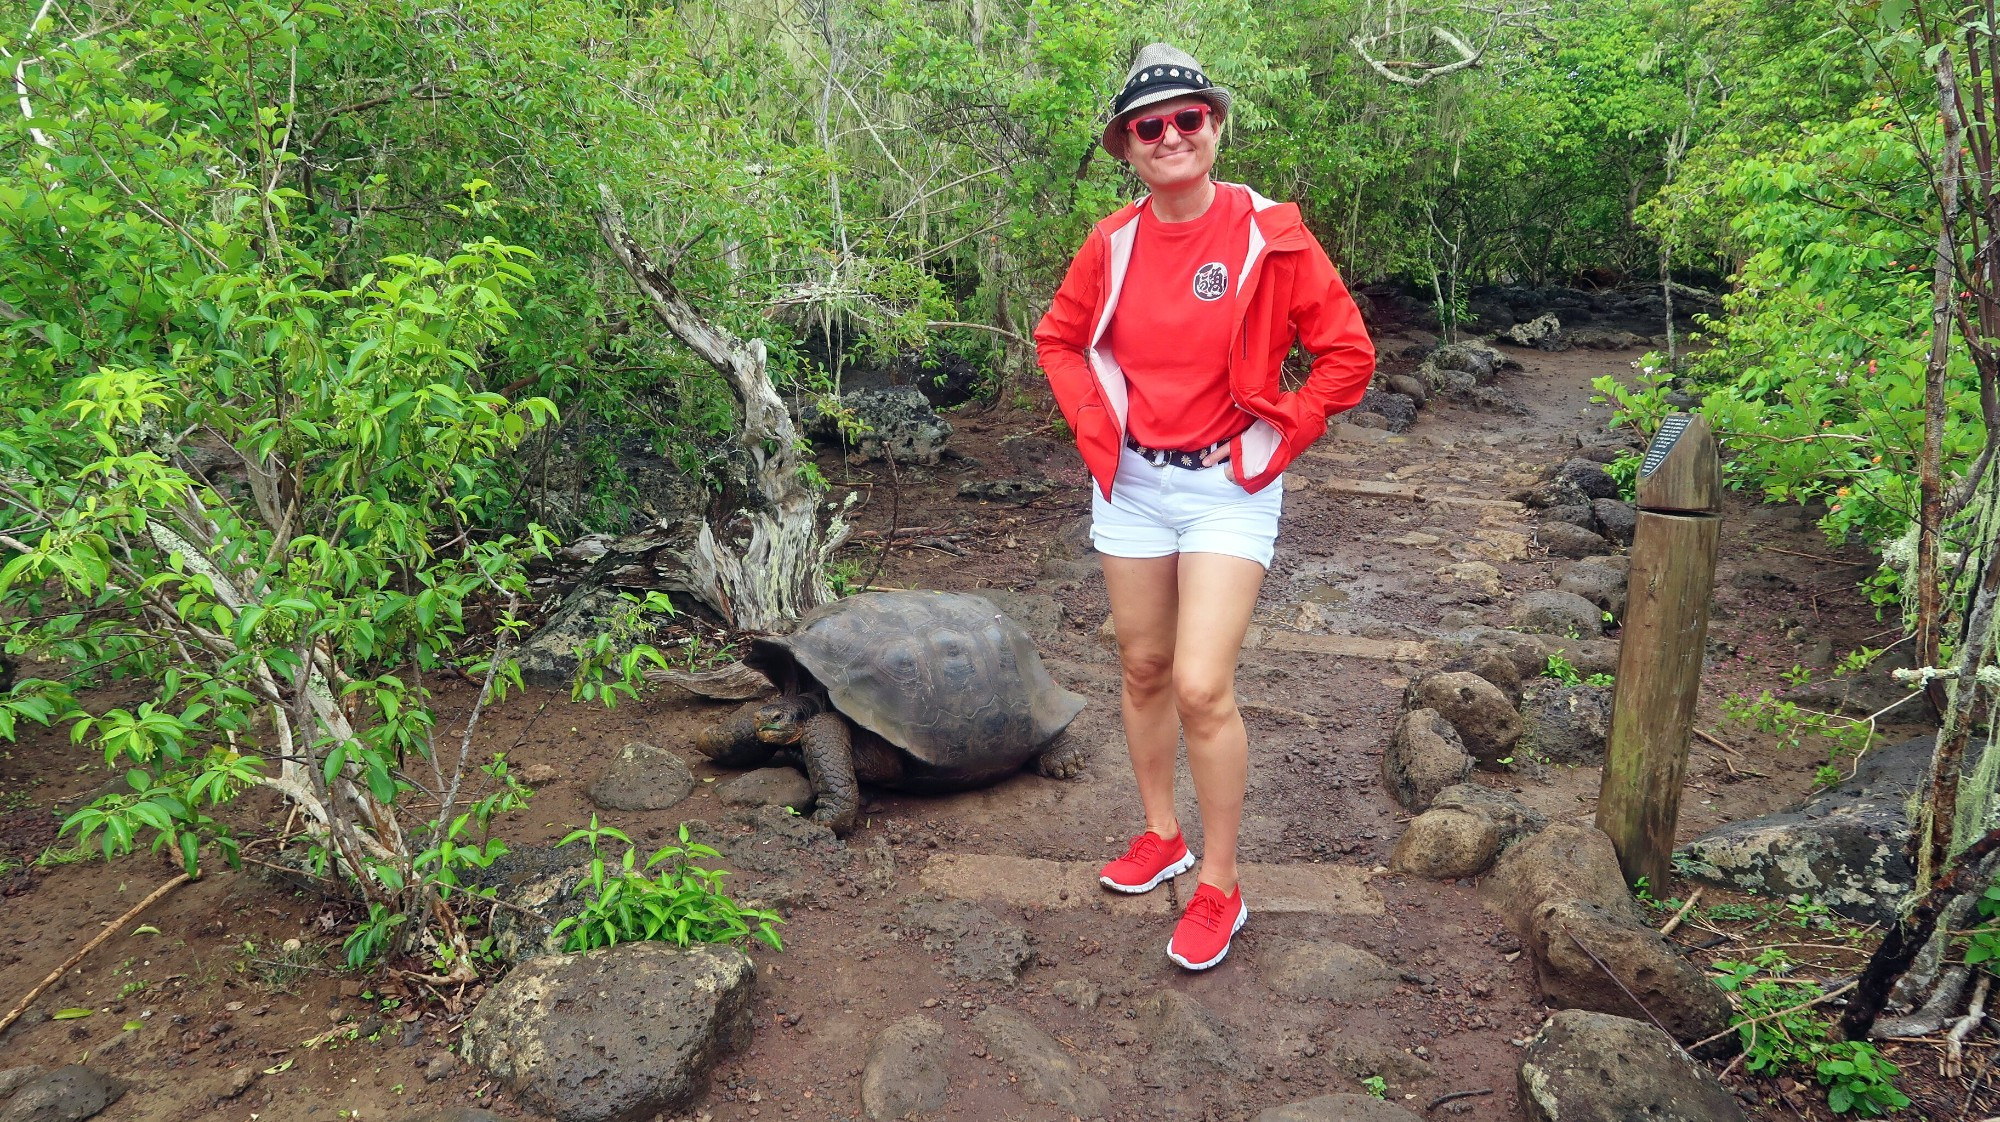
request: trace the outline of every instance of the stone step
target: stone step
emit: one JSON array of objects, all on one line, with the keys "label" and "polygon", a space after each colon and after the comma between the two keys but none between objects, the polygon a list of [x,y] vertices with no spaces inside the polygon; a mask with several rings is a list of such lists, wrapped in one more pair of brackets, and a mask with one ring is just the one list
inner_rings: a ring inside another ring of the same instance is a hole
[{"label": "stone step", "polygon": [[[1137,914],[1169,914],[1192,895],[1197,884],[1192,871],[1177,879],[1174,895],[1157,890],[1139,896],[1110,892],[1097,882],[1100,862],[1071,862],[986,854],[934,854],[919,874],[921,886],[949,897],[1000,901],[1007,904],[1051,908],[1078,908],[1101,902],[1118,912]],[[1382,898],[1370,882],[1370,871],[1357,866],[1333,864],[1243,864],[1239,869],[1246,900],[1252,912],[1333,915],[1377,916],[1385,913]]]},{"label": "stone step", "polygon": [[[1514,501],[1461,493],[1454,484],[1414,483],[1359,479],[1334,476],[1321,481],[1321,488],[1335,493],[1363,497],[1396,499],[1415,502],[1438,502],[1518,515],[1526,512],[1523,504]],[[1308,487],[1302,480],[1295,489],[1304,490]]]},{"label": "stone step", "polygon": [[1429,656],[1429,645],[1411,640],[1377,640],[1359,636],[1313,634],[1252,625],[1246,634],[1244,648],[1306,653],[1392,662],[1425,662]]}]

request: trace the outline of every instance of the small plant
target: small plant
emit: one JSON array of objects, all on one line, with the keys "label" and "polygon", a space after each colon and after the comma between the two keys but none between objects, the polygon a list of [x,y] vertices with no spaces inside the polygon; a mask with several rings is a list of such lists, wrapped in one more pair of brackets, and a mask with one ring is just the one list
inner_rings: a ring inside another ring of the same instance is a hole
[{"label": "small plant", "polygon": [[827,575],[829,584],[836,597],[844,597],[860,591],[864,591],[864,583],[867,574],[859,560],[850,558],[832,562],[829,566]]},{"label": "small plant", "polygon": [[1861,1041],[1843,1041],[1829,1045],[1816,1070],[1819,1082],[1827,1088],[1828,1107],[1837,1113],[1853,1112],[1865,1117],[1878,1117],[1909,1106],[1912,1101],[1893,1085],[1899,1068],[1882,1058],[1872,1044]]},{"label": "small plant", "polygon": [[1621,454],[1611,462],[1605,465],[1606,472],[1618,486],[1620,498],[1627,503],[1636,501],[1636,482],[1643,459],[1642,454],[1637,452],[1627,452]]},{"label": "small plant", "polygon": [[1810,683],[1813,675],[1811,670],[1800,665],[1796,664],[1789,670],[1781,672],[1780,677],[1793,686],[1802,686]]},{"label": "small plant", "polygon": [[1611,688],[1615,686],[1616,679],[1614,675],[1607,673],[1599,672],[1586,676],[1583,680],[1583,684],[1600,688]]},{"label": "small plant", "polygon": [[1732,694],[1722,701],[1724,717],[1737,724],[1779,737],[1780,746],[1788,749],[1802,745],[1811,737],[1824,742],[1827,759],[1816,776],[1816,782],[1823,786],[1837,784],[1844,777],[1838,765],[1843,758],[1858,755],[1869,747],[1876,731],[1872,718],[1850,718],[1803,707],[1792,701],[1776,699],[1767,689],[1754,699]]},{"label": "small plant", "polygon": [[1582,683],[1582,678],[1574,664],[1565,657],[1563,651],[1559,650],[1549,655],[1541,676],[1555,680],[1565,687],[1574,686]]},{"label": "small plant", "polygon": [[2000,924],[1995,924],[1995,918],[2000,916],[2000,886],[1993,886],[1986,889],[1977,904],[1978,913],[1981,918],[1980,925],[1968,932],[1964,960],[1969,965],[1984,965],[1989,972],[2000,972],[2000,942]]},{"label": "small plant", "polygon": [[[584,885],[586,897],[582,912],[555,925],[554,936],[568,934],[565,950],[580,951],[632,941],[661,940],[685,947],[693,943],[733,943],[747,937],[782,950],[774,925],[783,921],[774,912],[740,907],[722,888],[726,871],[706,869],[688,863],[689,858],[707,859],[720,856],[714,848],[691,841],[687,824],[679,826],[679,844],[659,848],[640,869],[630,837],[612,827],[601,827],[594,815],[589,827],[572,831],[558,846],[584,842],[592,853]],[[608,863],[602,849],[606,839],[626,846],[622,858]]]},{"label": "small plant", "polygon": [[1829,1040],[1827,1023],[1812,1007],[1798,1008],[1821,992],[1818,983],[1789,976],[1793,964],[1780,948],[1766,948],[1751,962],[1716,961],[1712,967],[1723,972],[1716,983],[1734,996],[1738,1011],[1731,1017],[1743,1049],[1745,1071],[1773,1077],[1795,1067],[1810,1067],[1828,1091],[1828,1106],[1835,1112],[1875,1117],[1910,1104],[1893,1083],[1899,1069],[1880,1057],[1873,1046],[1865,1042]]},{"label": "small plant", "polygon": [[1370,1095],[1379,1100],[1387,1099],[1387,1087],[1385,1079],[1378,1075],[1372,1075],[1361,1079],[1362,1086]]}]

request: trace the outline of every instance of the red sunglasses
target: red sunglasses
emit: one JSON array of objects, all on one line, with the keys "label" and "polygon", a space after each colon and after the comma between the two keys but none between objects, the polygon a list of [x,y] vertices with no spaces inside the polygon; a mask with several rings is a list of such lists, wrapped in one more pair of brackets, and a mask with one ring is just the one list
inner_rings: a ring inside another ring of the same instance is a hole
[{"label": "red sunglasses", "polygon": [[1206,125],[1213,109],[1210,105],[1204,103],[1184,107],[1171,114],[1141,117],[1128,121],[1126,126],[1139,141],[1148,144],[1155,144],[1163,139],[1169,121],[1181,135],[1190,135],[1201,131]]}]

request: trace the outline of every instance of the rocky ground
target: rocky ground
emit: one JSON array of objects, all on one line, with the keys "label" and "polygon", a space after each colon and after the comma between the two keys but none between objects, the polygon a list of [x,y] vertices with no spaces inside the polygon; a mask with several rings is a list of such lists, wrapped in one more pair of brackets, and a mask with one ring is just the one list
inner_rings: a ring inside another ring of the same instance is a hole
[{"label": "rocky ground", "polygon": [[[220,872],[180,889],[88,959],[2,1038],[0,1068],[87,1065],[120,1085],[58,1089],[113,1100],[99,1118],[329,1118],[616,1117],[593,1103],[678,1103],[667,1118],[1328,1119],[1619,1117],[1665,1102],[1685,1118],[1822,1116],[1825,1104],[1797,1087],[1687,1061],[1607,985],[1611,972],[1685,1042],[1708,1035],[1728,1013],[1700,964],[1794,929],[1775,904],[1736,892],[1761,873],[1755,844],[1710,844],[1704,902],[1670,944],[1652,932],[1666,918],[1624,894],[1592,823],[1607,708],[1601,690],[1540,677],[1555,652],[1585,675],[1614,672],[1628,511],[1604,491],[1601,466],[1636,447],[1588,398],[1591,377],[1630,373],[1631,348],[1444,353],[1412,334],[1385,337],[1377,394],[1288,473],[1279,554],[1263,590],[1238,682],[1253,749],[1242,845],[1250,920],[1225,964],[1199,976],[1178,971],[1162,951],[1191,879],[1134,899],[1104,894],[1093,872],[1141,823],[1117,721],[1118,671],[1101,576],[1087,546],[1085,477],[1074,453],[1040,413],[963,411],[938,462],[899,470],[829,452],[821,466],[838,489],[864,493],[849,557],[859,580],[891,541],[877,584],[984,592],[1035,636],[1053,677],[1091,702],[1073,728],[1094,750],[1080,779],[1023,776],[949,798],[872,793],[861,826],[843,842],[781,808],[803,800],[795,779],[719,771],[691,749],[693,733],[727,709],[663,691],[606,713],[532,690],[482,720],[479,743],[508,755],[538,790],[531,808],[499,827],[516,852],[495,874],[526,907],[554,904],[574,880],[569,854],[540,850],[595,814],[651,849],[684,822],[722,851],[737,894],[783,909],[785,949],[663,963],[654,947],[622,948],[607,965],[543,959],[485,990],[437,993],[395,976],[356,979],[337,972],[339,912],[314,896],[252,874]],[[1831,550],[1798,512],[1730,499],[1699,726],[1680,823],[1682,839],[1794,806],[1810,792],[1825,752],[1722,717],[1725,697],[1787,687],[1777,674],[1888,640],[1853,588],[1864,555]],[[11,1001],[172,870],[135,857],[16,872],[0,882],[0,996]],[[0,762],[0,853],[32,856],[52,842],[48,816],[104,780],[54,743],[28,740]],[[1793,693],[1857,713],[1880,707],[1882,674],[1793,687]],[[1917,1079],[1920,1117],[1956,1115],[1962,1091]],[[1860,961],[1850,925],[1812,960],[1832,975]],[[541,932],[496,912],[495,930],[515,953],[531,952]],[[0,1107],[0,1119],[59,1116],[19,1112],[47,1075]],[[1183,817],[1200,849],[1192,787],[1182,782]],[[448,713],[471,691],[439,681]]]}]

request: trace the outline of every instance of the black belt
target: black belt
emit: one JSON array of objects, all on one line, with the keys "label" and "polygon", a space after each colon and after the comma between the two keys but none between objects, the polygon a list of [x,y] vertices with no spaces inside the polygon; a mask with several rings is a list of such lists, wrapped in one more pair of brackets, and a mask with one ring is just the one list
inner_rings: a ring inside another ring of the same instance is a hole
[{"label": "black belt", "polygon": [[[1210,465],[1204,462],[1205,458],[1214,451],[1227,449],[1230,441],[1225,439],[1200,449],[1190,450],[1157,449],[1144,446],[1128,434],[1125,445],[1156,466],[1172,466],[1190,470],[1199,470]],[[1229,457],[1225,455],[1215,462],[1219,464],[1227,461]]]}]

